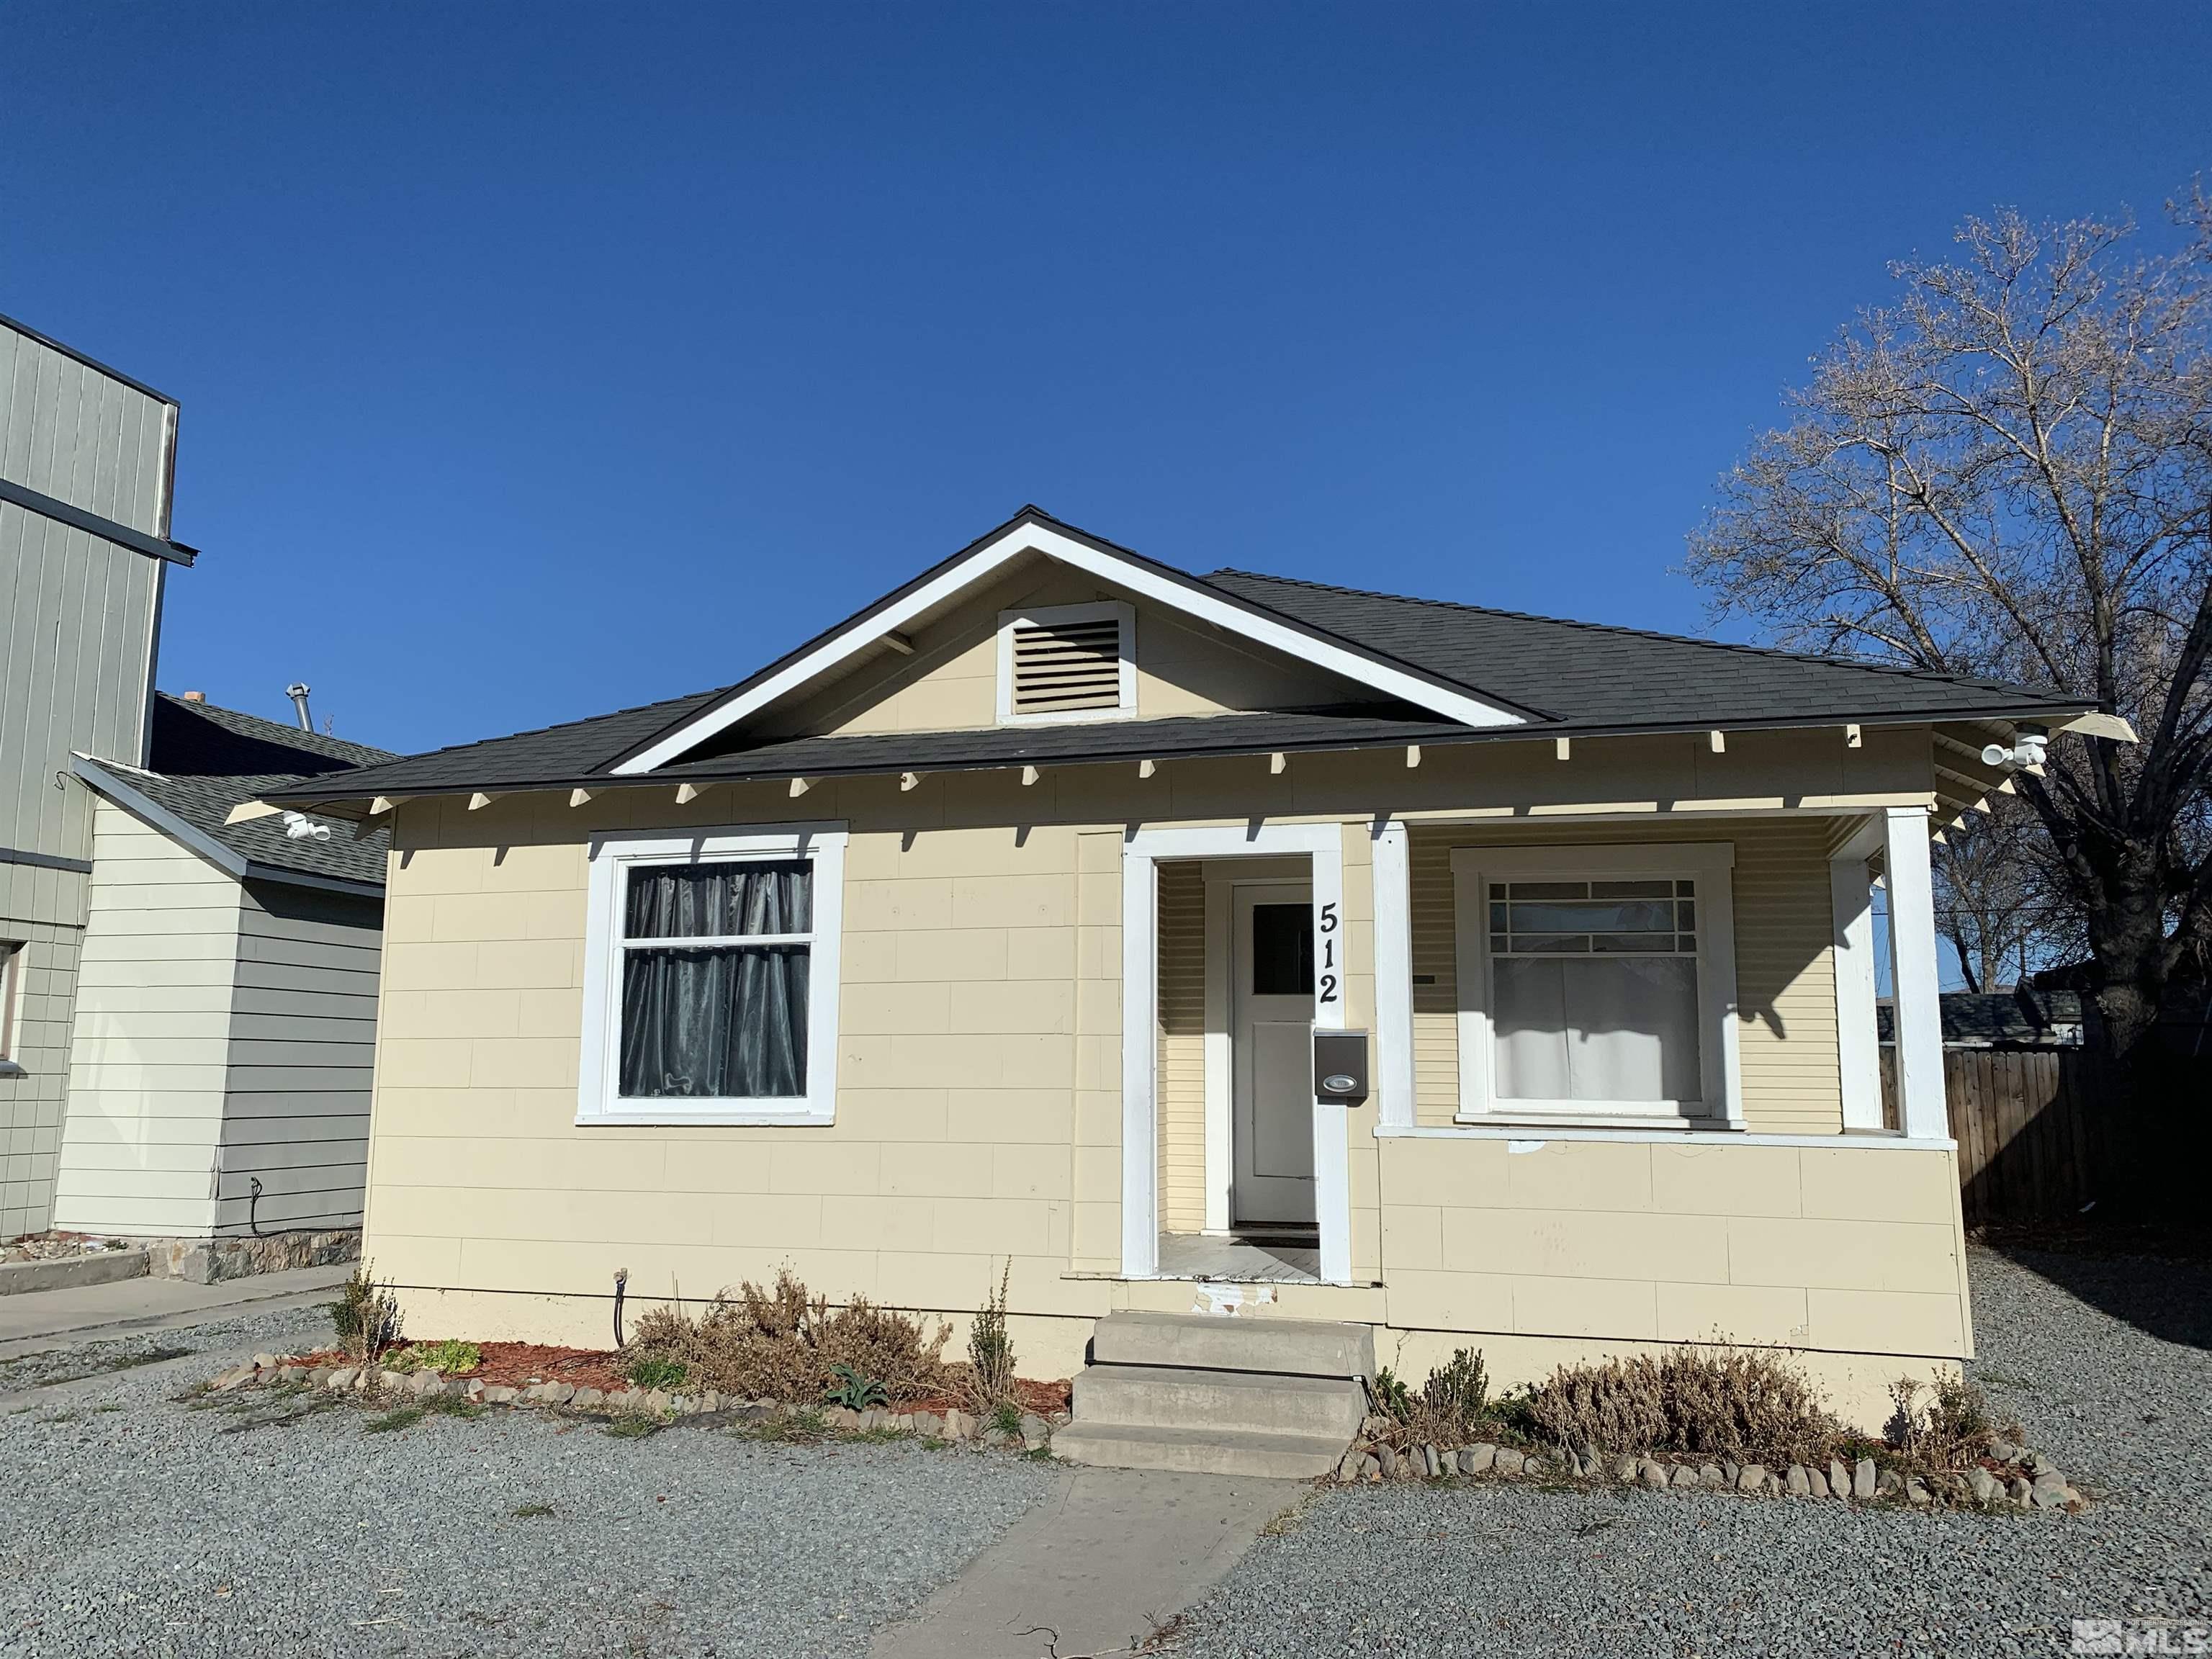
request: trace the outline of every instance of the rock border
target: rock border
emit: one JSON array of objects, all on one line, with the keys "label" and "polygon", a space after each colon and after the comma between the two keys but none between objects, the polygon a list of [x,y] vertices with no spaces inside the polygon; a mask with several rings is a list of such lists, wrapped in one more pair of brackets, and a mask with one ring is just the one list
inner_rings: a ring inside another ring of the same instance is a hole
[{"label": "rock border", "polygon": [[1924,1475],[1881,1468],[1872,1457],[1862,1456],[1850,1464],[1834,1457],[1824,1468],[1794,1463],[1778,1469],[1728,1460],[1692,1460],[1648,1454],[1601,1454],[1593,1444],[1544,1454],[1487,1442],[1453,1449],[1426,1444],[1401,1449],[1376,1439],[1371,1420],[1364,1437],[1345,1453],[1333,1478],[1340,1485],[1452,1478],[1603,1481],[1646,1490],[1730,1492],[1747,1497],[1821,1498],[1925,1509],[2039,1510],[2079,1513],[2087,1501],[2048,1458],[2002,1440],[1993,1443],[1988,1456],[2008,1472],[2002,1478],[1978,1464],[1965,1471]]},{"label": "rock border", "polygon": [[[752,1425],[788,1422],[804,1414],[802,1409],[781,1401],[726,1395],[711,1389],[691,1392],[631,1389],[606,1391],[552,1381],[515,1388],[447,1376],[434,1370],[399,1371],[374,1366],[310,1366],[295,1357],[260,1353],[218,1374],[206,1386],[210,1393],[226,1393],[258,1386],[292,1385],[402,1404],[448,1398],[483,1406],[545,1409],[606,1419],[647,1418],[671,1423],[680,1417],[724,1414]],[[876,1407],[861,1411],[826,1405],[819,1409],[821,1423],[831,1432],[848,1435],[887,1432],[943,1442],[1048,1452],[1053,1433],[1069,1420],[1066,1413],[1022,1413],[1018,1433],[1011,1433],[963,1410],[902,1412]]]}]

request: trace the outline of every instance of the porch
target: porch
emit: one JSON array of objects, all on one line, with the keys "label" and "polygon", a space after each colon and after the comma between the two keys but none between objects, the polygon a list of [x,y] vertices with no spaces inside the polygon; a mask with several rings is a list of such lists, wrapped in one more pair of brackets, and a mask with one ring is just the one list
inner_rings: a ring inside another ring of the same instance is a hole
[{"label": "porch", "polygon": [[[1349,1285],[1381,1283],[1389,1217],[1376,1143],[1395,1135],[1496,1138],[1533,1148],[1563,1139],[1692,1146],[1897,1142],[1947,1146],[1925,811],[1895,806],[1877,811],[1557,816],[1537,822],[1470,817],[1134,831],[1123,847],[1122,1277]],[[1875,871],[1890,889],[1889,931],[1898,988],[1902,1129],[1885,1130],[1875,1020]],[[1334,1029],[1365,1037],[1366,1088],[1350,1101],[1316,1091],[1311,1034]]]},{"label": "porch", "polygon": [[1158,1237],[1155,1277],[1164,1279],[1187,1279],[1229,1284],[1320,1284],[1320,1245],[1317,1228],[1303,1231],[1238,1231],[1218,1235],[1202,1233],[1163,1233]]}]

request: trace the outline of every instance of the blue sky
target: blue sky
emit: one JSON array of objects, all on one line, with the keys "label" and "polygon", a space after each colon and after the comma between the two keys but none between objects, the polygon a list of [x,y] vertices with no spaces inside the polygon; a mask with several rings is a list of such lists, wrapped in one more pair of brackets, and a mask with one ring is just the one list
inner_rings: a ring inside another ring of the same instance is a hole
[{"label": "blue sky", "polygon": [[1698,594],[1669,569],[1721,473],[1854,307],[1881,296],[1887,258],[1942,250],[1960,215],[2008,202],[2039,216],[2132,208],[2145,220],[2211,157],[2212,8],[1471,7],[163,7],[15,0],[0,16],[0,308],[163,388],[184,404],[176,532],[205,556],[171,580],[161,683],[281,718],[286,682],[306,678],[341,735],[414,750],[580,716],[734,679],[1031,501],[1187,568],[1225,564],[1673,630],[1702,627]]}]

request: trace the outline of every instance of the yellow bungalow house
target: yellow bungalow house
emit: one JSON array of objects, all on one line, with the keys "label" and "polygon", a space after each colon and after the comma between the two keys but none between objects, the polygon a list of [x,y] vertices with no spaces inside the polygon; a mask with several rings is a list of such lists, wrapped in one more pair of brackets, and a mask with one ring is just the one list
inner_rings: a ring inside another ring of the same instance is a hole
[{"label": "yellow bungalow house", "polygon": [[[1480,1346],[1507,1382],[1580,1358],[1717,1340],[1795,1350],[1845,1413],[1874,1421],[1887,1378],[1956,1364],[1972,1347],[1956,1167],[1943,1102],[1929,839],[2057,738],[2106,718],[2060,694],[1223,571],[1187,575],[1030,510],[732,687],[313,781],[267,799],[391,826],[366,1250],[399,1289],[412,1333],[605,1343],[618,1270],[634,1297],[697,1299],[789,1261],[814,1289],[963,1320],[1010,1259],[1014,1334],[1025,1372],[1061,1376],[1109,1359],[1261,1371],[1316,1367],[1231,1353],[1313,1321],[1357,1335],[1324,1370],[1419,1372],[1457,1346]],[[1886,881],[1895,969],[1899,1123],[1886,1123],[1877,1069],[1871,880]],[[1257,1468],[1144,1450],[1134,1431],[1099,1459]],[[1213,1440],[1265,1449],[1267,1426],[1221,1422]],[[1201,1344],[1181,1354],[1127,1340],[1139,1327]]]}]

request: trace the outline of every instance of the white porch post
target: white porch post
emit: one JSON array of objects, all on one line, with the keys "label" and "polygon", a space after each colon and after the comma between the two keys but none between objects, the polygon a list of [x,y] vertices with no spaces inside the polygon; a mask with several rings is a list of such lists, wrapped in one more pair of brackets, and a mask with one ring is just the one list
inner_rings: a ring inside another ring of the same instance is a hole
[{"label": "white porch post", "polygon": [[1883,1126],[1876,1007],[1875,938],[1868,856],[1881,838],[1879,826],[1872,825],[1837,854],[1831,861],[1834,974],[1838,1039],[1843,1125],[1845,1130],[1880,1130]]},{"label": "white porch post", "polygon": [[1896,1072],[1902,1128],[1909,1139],[1948,1139],[1948,1136],[1927,809],[1887,808],[1885,816],[1885,866],[1889,901],[1893,966]]},{"label": "white porch post", "polygon": [[[1349,1284],[1351,1276],[1350,1241],[1348,1110],[1340,1101],[1322,1099],[1315,1094],[1313,1112],[1315,1199],[1319,1245],[1319,1278],[1328,1284]],[[1315,826],[1308,833],[1317,973],[1314,1028],[1339,1030],[1345,1026],[1342,977],[1348,969],[1344,949],[1341,827],[1331,823]],[[1335,964],[1336,983],[1333,991],[1327,974],[1332,962]]]},{"label": "white porch post", "polygon": [[1411,988],[1410,895],[1409,856],[1406,826],[1390,820],[1372,831],[1371,870],[1373,885],[1376,1034],[1375,1083],[1378,1097],[1378,1127],[1413,1127],[1416,1121]]},{"label": "white porch post", "polygon": [[1122,908],[1121,1085],[1123,1099],[1122,1273],[1127,1278],[1149,1278],[1157,1272],[1157,1136],[1155,1103],[1157,972],[1156,868],[1152,855],[1124,844]]}]

